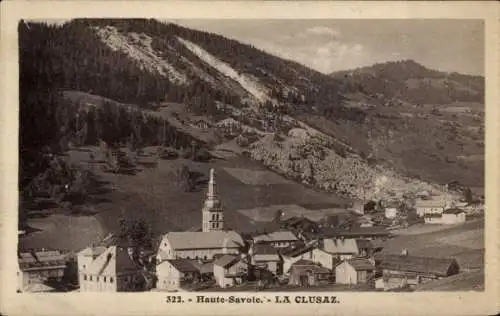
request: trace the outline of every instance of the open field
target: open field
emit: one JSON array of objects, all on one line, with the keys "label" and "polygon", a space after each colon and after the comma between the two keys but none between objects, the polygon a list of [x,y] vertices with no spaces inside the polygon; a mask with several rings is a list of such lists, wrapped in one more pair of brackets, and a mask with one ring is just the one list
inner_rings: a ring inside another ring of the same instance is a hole
[{"label": "open field", "polygon": [[348,212],[344,209],[322,209],[314,210],[308,209],[298,205],[294,204],[295,205],[273,205],[264,207],[260,207],[249,209],[241,209],[237,211],[246,216],[251,220],[257,222],[259,221],[264,222],[268,222],[273,220],[275,216],[278,211],[284,211],[284,219],[292,217],[298,217],[303,216],[311,220],[316,221],[320,220],[326,216],[340,213],[344,213]]},{"label": "open field", "polygon": [[422,284],[416,288],[416,291],[484,291],[485,286],[484,283],[484,269],[479,271],[471,272],[466,272],[446,278],[439,280],[433,281],[428,283]]},{"label": "open field", "polygon": [[292,182],[272,172],[268,171],[261,171],[253,170],[238,168],[225,168],[224,170],[234,177],[243,183],[249,185],[257,185],[280,184],[291,184]]},{"label": "open field", "polygon": [[484,219],[479,219],[468,222],[464,224],[436,231],[419,234],[405,235],[399,235],[394,238],[390,239],[385,243],[382,253],[389,254],[397,254],[401,253],[402,249],[407,249],[410,255],[438,257],[455,257],[461,268],[465,270],[482,268],[484,264]]},{"label": "open field", "polygon": [[[206,195],[206,184],[200,184],[191,192],[185,192],[184,188],[174,176],[182,165],[188,166],[190,170],[202,173],[207,177],[210,168],[215,168],[218,193],[225,209],[226,227],[245,232],[252,232],[258,227],[249,218],[236,210],[277,205],[307,203],[312,205],[341,203],[343,200],[329,194],[316,191],[294,183],[285,184],[251,185],[245,184],[226,172],[225,168],[245,169],[260,172],[269,172],[259,164],[243,157],[226,160],[215,160],[209,163],[199,163],[184,159],[170,160],[160,160],[157,168],[146,168],[134,175],[107,173],[102,171],[98,164],[91,167],[102,182],[107,183],[106,188],[99,196],[99,201],[85,206],[91,210],[92,215],[74,217],[69,209],[55,208],[48,210],[49,216],[42,218],[28,220],[28,225],[40,227],[35,236],[30,234],[20,239],[20,248],[54,248],[66,250],[79,250],[99,238],[117,230],[119,217],[123,216],[130,219],[141,218],[149,222],[155,236],[171,231],[201,228],[201,209]],[[89,152],[79,150],[69,152],[68,159],[74,163],[89,166]],[[56,218],[57,225],[52,225],[55,214],[64,214]],[[72,242],[73,237],[65,238],[65,236],[78,236],[78,242]]]}]

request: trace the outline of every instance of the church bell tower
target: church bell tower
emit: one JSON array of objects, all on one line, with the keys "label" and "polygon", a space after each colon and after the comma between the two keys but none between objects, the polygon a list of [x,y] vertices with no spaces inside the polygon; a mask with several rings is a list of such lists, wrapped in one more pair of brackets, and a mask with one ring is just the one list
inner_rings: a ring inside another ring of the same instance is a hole
[{"label": "church bell tower", "polygon": [[209,179],[207,196],[202,211],[202,231],[205,232],[215,231],[219,231],[223,230],[224,224],[223,213],[223,209],[217,195],[216,191],[215,172],[213,168],[210,171],[210,179]]}]

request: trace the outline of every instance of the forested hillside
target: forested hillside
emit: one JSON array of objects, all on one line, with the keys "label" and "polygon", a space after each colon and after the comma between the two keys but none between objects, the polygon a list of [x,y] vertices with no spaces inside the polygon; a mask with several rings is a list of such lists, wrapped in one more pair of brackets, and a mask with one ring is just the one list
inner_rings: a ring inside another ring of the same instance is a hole
[{"label": "forested hillside", "polygon": [[[261,161],[268,167],[297,180],[359,198],[381,186],[377,179],[389,176],[398,181],[408,176],[419,181],[443,184],[455,180],[471,185],[482,186],[484,154],[482,104],[484,100],[484,78],[444,73],[426,68],[413,61],[394,62],[338,73],[330,76],[219,35],[189,29],[174,24],[145,19],[94,19],[90,20],[74,20],[62,25],[25,22],[19,23],[20,71],[20,110],[21,186],[45,169],[43,153],[62,154],[70,143],[76,146],[96,144],[101,140],[114,147],[127,144],[135,148],[148,145],[163,145],[178,148],[190,146],[191,141],[201,141],[187,131],[181,120],[175,120],[179,125],[172,125],[164,111],[178,105],[186,106],[186,118],[203,116],[217,123],[229,118],[246,131],[254,129],[253,135],[243,131],[238,135],[222,135],[221,141],[237,140],[253,158]],[[287,133],[294,127],[311,133],[317,143],[304,144]],[[68,91],[77,91],[68,95],[91,95],[95,102],[84,99],[67,98]],[[466,108],[464,114],[451,107],[458,101]],[[353,171],[337,170],[352,165]],[[311,156],[318,160],[311,168]],[[276,135],[272,140],[261,135]]]},{"label": "forested hillside", "polygon": [[352,70],[333,73],[332,77],[343,81],[347,89],[353,92],[362,92],[376,100],[380,98],[385,101],[401,101],[416,105],[429,104],[449,104],[455,102],[484,102],[484,77],[465,75],[454,73],[446,73],[426,68],[412,60],[404,60],[402,61],[382,63],[367,67]]}]

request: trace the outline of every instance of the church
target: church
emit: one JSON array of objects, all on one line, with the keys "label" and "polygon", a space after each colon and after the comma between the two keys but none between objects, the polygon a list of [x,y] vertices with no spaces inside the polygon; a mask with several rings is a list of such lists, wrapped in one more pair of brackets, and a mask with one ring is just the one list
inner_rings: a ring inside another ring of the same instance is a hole
[{"label": "church", "polygon": [[181,232],[169,232],[162,237],[157,254],[157,262],[159,263],[165,260],[178,259],[213,260],[215,255],[228,254],[239,254],[241,249],[245,245],[242,237],[235,231],[224,230],[224,211],[216,191],[215,171],[211,168],[207,195],[202,210],[202,231],[193,232],[189,231]]}]

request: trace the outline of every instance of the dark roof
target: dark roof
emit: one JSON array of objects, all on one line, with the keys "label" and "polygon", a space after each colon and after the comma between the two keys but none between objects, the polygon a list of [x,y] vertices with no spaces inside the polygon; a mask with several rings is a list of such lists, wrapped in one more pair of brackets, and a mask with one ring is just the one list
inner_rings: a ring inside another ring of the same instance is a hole
[{"label": "dark roof", "polygon": [[48,269],[61,268],[65,267],[66,261],[64,255],[57,251],[42,251],[36,252],[34,251],[32,252],[21,253],[18,259],[19,267],[22,271],[23,270]]},{"label": "dark roof", "polygon": [[457,214],[464,213],[465,211],[461,209],[457,208],[449,208],[451,209],[447,209],[443,211],[443,214]]},{"label": "dark roof", "polygon": [[266,243],[256,243],[253,247],[253,254],[276,254],[278,253],[277,249],[273,247]]},{"label": "dark roof", "polygon": [[[115,253],[116,259],[116,272],[119,273],[124,273],[137,271],[140,268],[138,262],[135,261],[129,256],[128,251],[125,247],[116,246],[116,255]],[[112,254],[108,252],[108,256],[111,255],[112,257]]]},{"label": "dark roof", "polygon": [[216,265],[226,268],[231,266],[238,261],[239,261],[239,257],[235,255],[232,255],[226,254],[214,260],[213,265]]},{"label": "dark roof", "polygon": [[175,267],[178,271],[186,273],[187,272],[199,272],[199,271],[198,267],[193,264],[190,260],[186,259],[170,259],[172,260],[167,260],[171,265]]},{"label": "dark roof", "polygon": [[374,247],[373,243],[369,240],[365,239],[357,239],[356,241],[358,248],[366,249],[370,249],[374,248]]},{"label": "dark roof", "polygon": [[394,270],[398,271],[411,272],[441,276],[448,276],[450,273],[450,268],[454,265],[459,266],[456,260],[452,258],[417,257],[416,256],[400,255],[384,255],[379,267],[382,269]]},{"label": "dark roof", "polygon": [[351,259],[346,261],[357,271],[363,271],[370,270],[374,270],[375,268],[374,264],[369,260],[367,259]]},{"label": "dark roof", "polygon": [[330,273],[332,272],[328,269],[312,261],[302,259],[292,264],[289,270],[290,271],[295,271],[295,273],[301,274],[305,273],[309,270],[317,274],[323,274]]},{"label": "dark roof", "polygon": [[312,245],[305,246],[304,245],[299,247],[293,248],[289,248],[283,251],[282,252],[283,255],[290,257],[296,257],[309,251],[315,248],[315,247],[316,246]]}]

